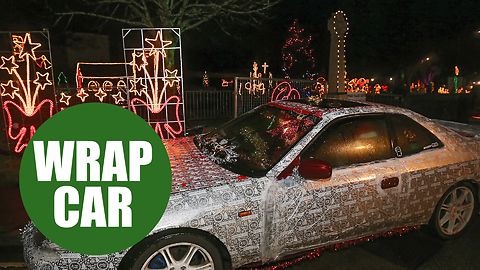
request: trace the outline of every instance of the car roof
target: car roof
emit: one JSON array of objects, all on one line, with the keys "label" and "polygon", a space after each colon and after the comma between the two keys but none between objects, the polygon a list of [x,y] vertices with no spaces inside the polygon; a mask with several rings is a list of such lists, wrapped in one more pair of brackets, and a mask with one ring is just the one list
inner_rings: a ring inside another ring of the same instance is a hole
[{"label": "car roof", "polygon": [[391,106],[363,101],[329,98],[322,99],[314,98],[305,98],[301,99],[289,100],[284,100],[276,101],[268,103],[268,105],[297,112],[298,113],[313,115],[320,115],[327,111],[334,109],[337,110],[341,110],[350,108],[363,107],[391,107]]}]

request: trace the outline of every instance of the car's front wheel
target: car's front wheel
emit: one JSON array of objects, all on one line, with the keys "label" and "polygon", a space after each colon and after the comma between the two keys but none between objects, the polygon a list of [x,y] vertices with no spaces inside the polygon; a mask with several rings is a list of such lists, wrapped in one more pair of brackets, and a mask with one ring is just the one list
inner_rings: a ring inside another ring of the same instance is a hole
[{"label": "car's front wheel", "polygon": [[431,226],[439,237],[446,239],[451,239],[459,236],[469,227],[477,213],[477,196],[474,187],[469,183],[463,182],[449,188],[445,194],[441,198],[436,207],[431,220]]},{"label": "car's front wheel", "polygon": [[200,235],[188,233],[176,233],[176,234],[157,237],[153,242],[149,241],[142,246],[142,250],[137,257],[133,259],[129,269],[138,270],[165,269],[170,270],[194,270],[192,269],[219,270],[226,269],[219,250],[206,238]]}]

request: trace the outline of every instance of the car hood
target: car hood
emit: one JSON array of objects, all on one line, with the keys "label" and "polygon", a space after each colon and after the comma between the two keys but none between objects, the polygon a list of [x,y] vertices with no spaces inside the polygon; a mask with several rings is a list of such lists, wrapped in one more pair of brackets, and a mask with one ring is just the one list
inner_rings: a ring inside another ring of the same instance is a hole
[{"label": "car hood", "polygon": [[193,141],[193,137],[186,137],[169,140],[163,140],[164,144],[169,156],[172,173],[172,194],[184,191],[216,186],[222,185],[241,180],[247,177],[233,173],[214,163],[205,155],[200,152]]}]

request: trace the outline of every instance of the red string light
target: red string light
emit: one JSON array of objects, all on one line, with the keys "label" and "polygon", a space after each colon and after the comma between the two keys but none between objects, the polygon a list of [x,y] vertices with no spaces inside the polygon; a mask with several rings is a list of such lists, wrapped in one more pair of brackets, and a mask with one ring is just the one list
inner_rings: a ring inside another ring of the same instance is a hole
[{"label": "red string light", "polygon": [[301,35],[303,35],[304,29],[298,29],[297,24],[297,20],[295,19],[292,27],[290,27],[289,31],[291,34],[291,38],[287,39],[282,49],[282,58],[284,62],[282,70],[283,70],[286,76],[290,77],[289,73],[292,68],[298,61],[292,54],[300,54],[305,55],[307,59],[306,62],[310,63],[310,67],[305,70],[305,75],[310,78],[314,75],[310,75],[311,69],[315,68],[315,60],[312,54],[313,50],[309,48],[311,40],[311,36],[308,36],[308,38],[300,38]]}]

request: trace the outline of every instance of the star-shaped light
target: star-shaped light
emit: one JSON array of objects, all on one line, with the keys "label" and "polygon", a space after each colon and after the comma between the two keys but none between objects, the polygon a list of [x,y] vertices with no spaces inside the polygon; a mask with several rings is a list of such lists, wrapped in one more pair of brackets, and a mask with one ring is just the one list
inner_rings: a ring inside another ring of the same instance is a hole
[{"label": "star-shaped light", "polygon": [[15,57],[12,55],[11,57],[7,58],[3,56],[1,56],[2,62],[4,62],[0,65],[0,69],[6,69],[10,75],[11,73],[19,67],[15,62]]},{"label": "star-shaped light", "polygon": [[[136,95],[140,96],[141,94],[147,87],[142,83],[141,78],[130,79],[131,87],[129,91],[130,92],[134,93]],[[138,91],[137,86],[137,84],[140,84],[141,88],[140,91]]]},{"label": "star-shaped light", "polygon": [[10,80],[6,83],[8,84],[1,83],[0,85],[3,90],[1,93],[2,96],[6,96],[7,95],[11,97],[12,100],[15,96],[16,93],[18,95],[19,88],[13,85],[13,80]]},{"label": "star-shaped light", "polygon": [[38,72],[36,72],[36,78],[33,82],[39,86],[43,90],[45,90],[46,85],[50,85],[54,84],[49,80],[49,73],[41,74]]},{"label": "star-shaped light", "polygon": [[[162,31],[157,31],[157,33],[155,39],[151,39],[147,38],[144,40],[151,45],[151,48],[150,55],[153,55],[157,50],[155,49],[160,49],[160,53],[162,54],[164,58],[166,57],[165,48],[167,46],[171,45],[172,43],[172,41],[163,40],[163,36]],[[156,45],[159,41],[161,46],[161,47],[156,46]]]},{"label": "star-shaped light", "polygon": [[138,55],[136,52],[133,52],[132,55],[133,60],[130,62],[128,63],[133,66],[133,69],[137,69],[139,71],[147,65],[148,65],[148,62],[146,61],[145,54],[144,52],[140,52]]},{"label": "star-shaped light", "polygon": [[85,102],[85,100],[89,95],[82,87],[79,92],[78,92],[76,96],[82,100],[82,102]]},{"label": "star-shaped light", "polygon": [[180,82],[180,78],[177,77],[178,69],[172,70],[174,71],[170,71],[167,69],[165,69],[165,78],[163,78],[164,83],[166,83],[166,86],[170,86],[173,87],[175,83],[179,83]]},{"label": "star-shaped light", "polygon": [[95,94],[95,96],[101,101],[99,102],[103,102],[103,99],[108,95],[100,88]]},{"label": "star-shaped light", "polygon": [[66,104],[67,106],[69,105],[69,101],[71,97],[72,96],[66,95],[63,91],[61,94],[60,102],[62,102]]},{"label": "star-shaped light", "polygon": [[25,37],[23,41],[15,40],[17,41],[14,40],[15,45],[17,45],[21,47],[20,56],[20,58],[22,58],[26,55],[30,57],[34,60],[38,59],[37,58],[35,54],[35,50],[40,47],[41,47],[41,43],[32,43],[30,33],[26,33]]},{"label": "star-shaped light", "polygon": [[115,104],[117,104],[121,102],[125,101],[125,100],[122,95],[120,89],[117,94],[113,95],[111,95],[115,100]]}]

